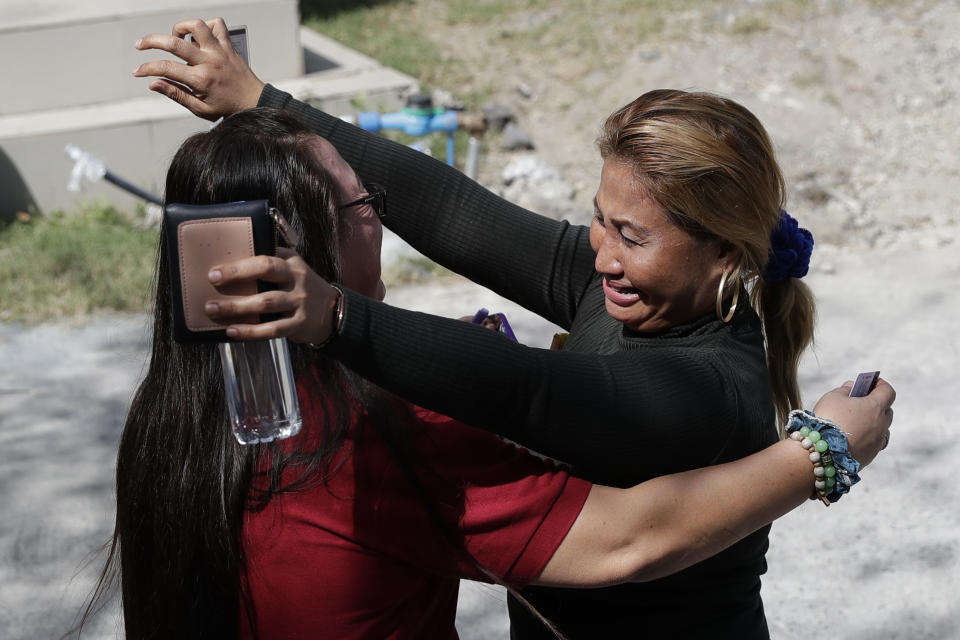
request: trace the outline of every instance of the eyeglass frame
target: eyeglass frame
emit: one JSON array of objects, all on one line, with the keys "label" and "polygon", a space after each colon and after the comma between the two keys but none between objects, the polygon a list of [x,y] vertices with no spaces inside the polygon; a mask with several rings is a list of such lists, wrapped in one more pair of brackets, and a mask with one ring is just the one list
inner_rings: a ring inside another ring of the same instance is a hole
[{"label": "eyeglass frame", "polygon": [[343,204],[338,207],[338,212],[351,207],[366,204],[370,204],[378,217],[382,221],[386,216],[386,190],[378,184],[374,183],[364,184],[362,185],[368,194],[353,201]]}]

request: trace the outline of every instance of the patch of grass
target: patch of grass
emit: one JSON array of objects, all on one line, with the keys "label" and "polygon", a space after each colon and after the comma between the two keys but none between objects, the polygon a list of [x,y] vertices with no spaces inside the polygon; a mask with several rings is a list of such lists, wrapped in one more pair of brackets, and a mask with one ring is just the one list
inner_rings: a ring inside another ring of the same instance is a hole
[{"label": "patch of grass", "polygon": [[[431,133],[421,137],[415,137],[396,130],[381,130],[380,135],[400,143],[408,145],[417,142],[429,148],[431,157],[446,162],[447,155],[447,134],[440,132]],[[454,163],[458,168],[462,168],[465,160],[470,134],[465,130],[456,130],[454,134]]]},{"label": "patch of grass", "polygon": [[744,14],[736,17],[730,28],[731,32],[737,35],[748,35],[760,31],[764,31],[769,28],[769,24],[766,18],[757,14]]},{"label": "patch of grass", "polygon": [[821,66],[812,70],[802,73],[793,74],[792,80],[795,85],[800,88],[809,88],[815,86],[824,84],[825,78],[825,71]]},{"label": "patch of grass", "polygon": [[371,57],[384,64],[416,78],[424,85],[442,86],[447,74],[456,72],[460,63],[458,59],[425,36],[417,17],[418,8],[415,2],[365,2],[355,6],[325,13],[306,14],[305,25]]},{"label": "patch of grass", "polygon": [[422,283],[445,277],[456,277],[455,273],[422,256],[403,256],[383,270],[383,282],[388,286],[396,286]]},{"label": "patch of grass", "polygon": [[516,13],[521,10],[536,7],[542,5],[543,1],[533,0],[448,0],[447,5],[447,15],[446,20],[447,24],[487,24],[491,22]]},{"label": "patch of grass", "polygon": [[0,322],[32,322],[82,316],[101,310],[140,312],[147,309],[155,266],[157,230],[137,228],[137,219],[109,206],[89,206],[71,215],[57,212],[45,217],[35,217],[28,222],[15,222],[0,230]]},{"label": "patch of grass", "polygon": [[422,80],[427,75],[426,71],[443,63],[443,56],[438,46],[414,32],[406,32],[396,28],[385,29],[378,25],[378,21],[367,19],[362,10],[340,15],[319,25],[311,25],[319,31],[360,51],[397,70]]},{"label": "patch of grass", "polygon": [[462,98],[465,104],[474,109],[480,109],[486,102],[490,100],[495,93],[496,87],[492,82],[486,81],[468,88]]},{"label": "patch of grass", "polygon": [[374,8],[384,5],[413,5],[415,0],[299,0],[300,15],[304,21],[311,19],[324,19],[348,11],[364,8]]},{"label": "patch of grass", "polygon": [[633,25],[634,33],[637,41],[642,42],[664,31],[665,21],[663,15],[659,13],[649,12],[640,16]]},{"label": "patch of grass", "polygon": [[841,53],[842,54],[837,54],[836,58],[845,71],[850,72],[854,72],[859,69],[860,65],[858,63],[855,59]]}]

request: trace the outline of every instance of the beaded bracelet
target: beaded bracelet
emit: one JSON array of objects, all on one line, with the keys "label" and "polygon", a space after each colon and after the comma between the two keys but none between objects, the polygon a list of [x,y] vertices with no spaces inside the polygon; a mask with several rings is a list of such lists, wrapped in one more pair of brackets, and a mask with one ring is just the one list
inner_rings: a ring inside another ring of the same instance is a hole
[{"label": "beaded bracelet", "polygon": [[836,501],[860,480],[859,476],[860,464],[850,455],[848,442],[845,434],[836,424],[827,419],[817,417],[811,412],[803,410],[793,410],[789,415],[786,430],[792,439],[799,441],[807,452],[814,467],[815,489],[811,499],[819,499],[827,506]]},{"label": "beaded bracelet", "polygon": [[335,337],[339,335],[343,321],[345,309],[345,295],[340,285],[331,282],[330,286],[336,290],[338,295],[337,301],[333,313],[333,326],[331,332],[327,338],[319,343],[309,343],[309,346],[314,349],[320,349],[326,346]]}]

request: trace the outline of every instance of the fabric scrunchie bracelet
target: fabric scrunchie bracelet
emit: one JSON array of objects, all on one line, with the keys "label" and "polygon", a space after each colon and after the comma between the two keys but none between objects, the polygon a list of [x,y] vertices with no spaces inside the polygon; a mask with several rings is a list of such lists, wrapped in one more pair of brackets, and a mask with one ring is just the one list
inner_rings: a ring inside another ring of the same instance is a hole
[{"label": "fabric scrunchie bracelet", "polygon": [[794,410],[789,413],[786,430],[791,439],[798,441],[808,452],[808,456],[814,466],[815,492],[810,499],[819,499],[826,505],[836,502],[855,484],[860,481],[859,472],[861,465],[851,456],[846,435],[836,424],[829,420],[815,416],[812,412],[804,410]]}]

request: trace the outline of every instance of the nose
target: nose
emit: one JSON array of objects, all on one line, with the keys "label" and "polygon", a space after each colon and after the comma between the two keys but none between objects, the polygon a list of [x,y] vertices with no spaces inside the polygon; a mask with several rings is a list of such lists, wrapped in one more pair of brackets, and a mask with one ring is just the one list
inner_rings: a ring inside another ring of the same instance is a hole
[{"label": "nose", "polygon": [[595,264],[595,270],[599,273],[610,276],[616,277],[622,274],[623,270],[618,251],[616,241],[612,234],[604,231],[596,253]]}]

